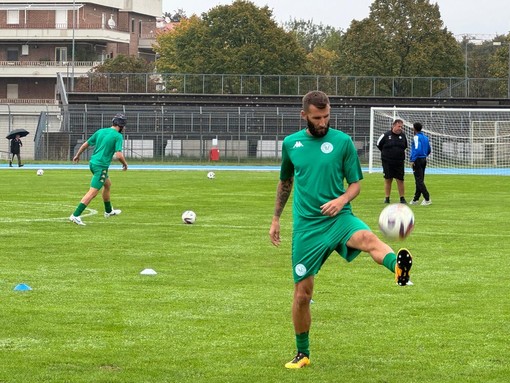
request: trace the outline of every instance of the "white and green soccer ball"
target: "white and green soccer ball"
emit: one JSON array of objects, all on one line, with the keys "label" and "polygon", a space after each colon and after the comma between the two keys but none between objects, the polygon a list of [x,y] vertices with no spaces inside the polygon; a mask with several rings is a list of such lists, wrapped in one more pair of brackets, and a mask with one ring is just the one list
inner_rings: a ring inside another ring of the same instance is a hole
[{"label": "white and green soccer ball", "polygon": [[385,207],[380,214],[379,219],[379,227],[384,236],[392,240],[403,240],[409,236],[414,228],[415,221],[414,214],[410,207],[402,203],[394,203],[396,204],[391,204]]}]

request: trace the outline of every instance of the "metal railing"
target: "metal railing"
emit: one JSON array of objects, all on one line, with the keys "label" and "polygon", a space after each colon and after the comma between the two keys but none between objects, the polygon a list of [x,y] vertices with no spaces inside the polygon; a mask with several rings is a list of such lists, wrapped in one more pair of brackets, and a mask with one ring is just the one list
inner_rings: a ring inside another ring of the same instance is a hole
[{"label": "metal railing", "polygon": [[43,66],[48,67],[56,67],[65,68],[73,65],[76,67],[93,67],[102,63],[99,61],[74,61],[74,64],[70,61],[53,61],[49,60],[27,61],[22,60],[18,61],[0,61],[0,67],[13,67],[11,66],[20,67],[39,67]]},{"label": "metal railing", "polygon": [[508,82],[506,78],[421,77],[338,76],[304,75],[264,75],[208,74],[124,73],[119,74],[91,72],[75,79],[75,92],[106,93],[159,93],[213,95],[273,95],[278,96],[301,95],[312,89],[322,90],[332,96],[355,97],[391,97],[414,98],[475,98],[506,99],[508,92]]},{"label": "metal railing", "polygon": [[[21,20],[16,24],[5,24],[0,27],[0,29],[13,30],[31,30],[29,29],[38,30],[65,30],[69,31],[73,30],[72,22],[64,23],[49,23],[45,22],[37,23],[34,22],[26,23]],[[108,27],[106,24],[98,23],[84,23],[82,22],[74,27],[75,31],[86,30],[104,30],[113,29],[120,32],[129,32],[129,26],[122,27],[117,25],[113,28]]]}]

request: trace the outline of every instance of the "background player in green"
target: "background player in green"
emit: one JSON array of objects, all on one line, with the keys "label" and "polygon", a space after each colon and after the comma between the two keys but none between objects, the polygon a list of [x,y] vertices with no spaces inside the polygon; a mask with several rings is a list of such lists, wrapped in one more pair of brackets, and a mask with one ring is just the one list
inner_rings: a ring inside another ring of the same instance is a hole
[{"label": "background player in green", "polygon": [[[407,249],[400,249],[397,254],[376,236],[363,221],[353,215],[350,202],[360,193],[360,182],[363,177],[357,152],[350,137],[339,130],[329,129],[330,113],[330,103],[327,95],[319,91],[311,91],[303,97],[301,116],[307,123],[307,128],[286,137],[283,142],[280,178],[277,189],[274,213],[269,233],[271,241],[277,247],[280,243],[280,217],[294,185],[292,249],[292,263],[294,283],[294,293],[292,309],[292,316],[296,338],[297,353],[293,360],[285,364],[286,368],[300,368],[310,364],[309,333],[311,322],[310,302],[312,298],[314,285],[314,277],[331,253],[336,250],[349,263],[362,251],[369,253],[376,263],[383,265],[395,274],[395,280],[402,287],[409,283],[409,272],[412,265],[412,257]],[[344,180],[348,185],[344,188]]]},{"label": "background player in green", "polygon": [[102,195],[105,208],[104,216],[107,218],[111,216],[120,214],[122,210],[113,209],[110,200],[110,196],[111,182],[108,175],[108,171],[114,154],[122,164],[124,172],[129,167],[122,152],[123,144],[123,138],[122,133],[127,121],[123,114],[117,114],[112,120],[112,126],[108,128],[99,129],[80,147],[73,159],[73,162],[78,162],[81,154],[90,147],[95,147],[89,163],[89,168],[93,175],[92,178],[89,191],[83,196],[75,211],[69,218],[70,221],[80,225],[85,225],[79,216],[96,196],[101,188],[103,188]]}]

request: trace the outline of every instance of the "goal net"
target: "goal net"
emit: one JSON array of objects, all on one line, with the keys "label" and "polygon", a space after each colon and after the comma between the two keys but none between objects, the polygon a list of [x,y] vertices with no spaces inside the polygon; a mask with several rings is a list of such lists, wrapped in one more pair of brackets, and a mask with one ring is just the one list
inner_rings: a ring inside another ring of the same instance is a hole
[{"label": "goal net", "polygon": [[[433,153],[428,157],[427,172],[453,174],[493,174],[510,175],[510,110],[504,109],[433,108],[393,108],[375,107],[371,109],[370,126],[369,172],[375,172],[382,171],[380,152],[376,145],[378,138],[391,128],[392,122],[396,119],[402,119],[404,123],[404,131],[407,136],[409,148],[407,154],[407,161],[409,160],[413,134],[413,122],[420,122],[423,126],[422,132],[429,137]],[[408,161],[405,168],[410,169]]]}]

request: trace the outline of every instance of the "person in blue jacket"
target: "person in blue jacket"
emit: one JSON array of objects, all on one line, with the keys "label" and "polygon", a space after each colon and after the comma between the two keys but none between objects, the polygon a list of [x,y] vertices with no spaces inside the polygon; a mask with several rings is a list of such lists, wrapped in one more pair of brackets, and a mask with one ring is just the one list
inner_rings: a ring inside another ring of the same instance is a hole
[{"label": "person in blue jacket", "polygon": [[424,199],[421,204],[425,206],[431,204],[430,195],[424,181],[427,162],[427,158],[431,152],[431,148],[429,139],[422,131],[422,124],[418,122],[413,124],[414,134],[411,152],[410,161],[415,181],[415,194],[410,204],[417,205],[421,195],[423,195]]}]

